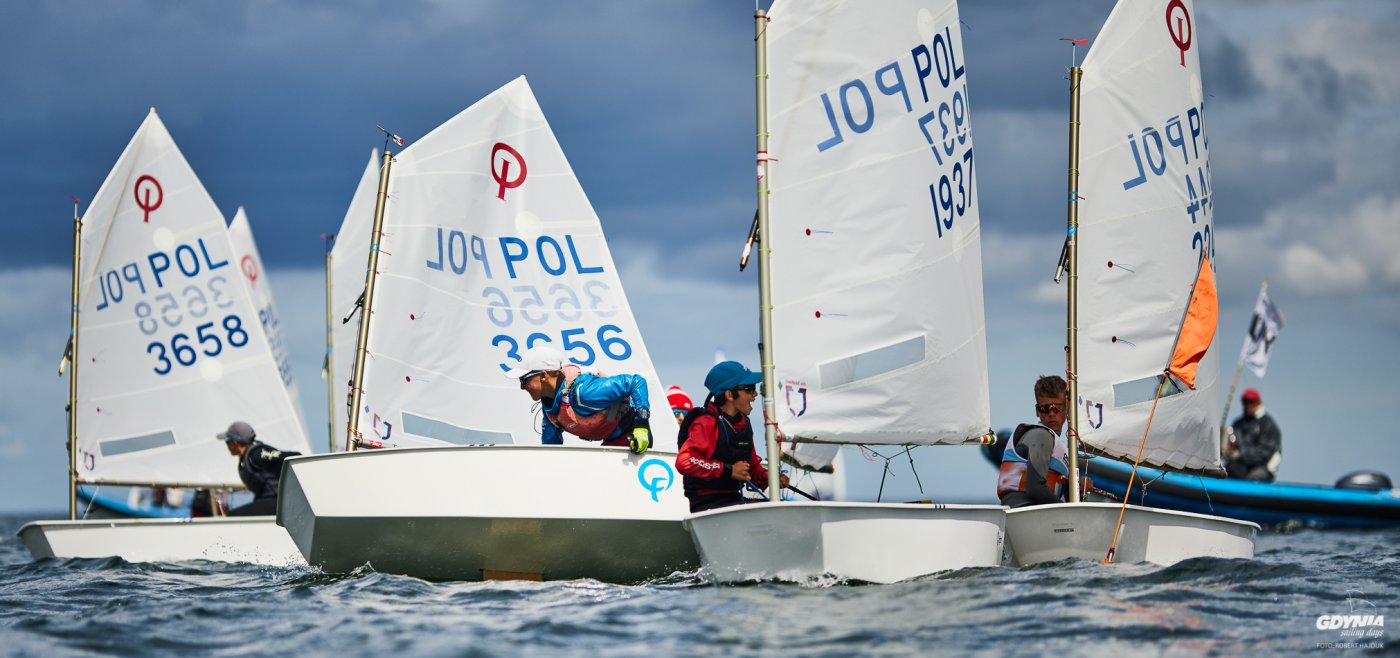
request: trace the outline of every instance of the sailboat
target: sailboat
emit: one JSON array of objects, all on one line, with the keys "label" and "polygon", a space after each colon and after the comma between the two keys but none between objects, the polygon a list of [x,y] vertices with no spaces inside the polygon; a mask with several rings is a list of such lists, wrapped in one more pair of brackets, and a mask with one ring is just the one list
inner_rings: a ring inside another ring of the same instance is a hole
[{"label": "sailboat", "polygon": [[255,309],[255,316],[263,329],[281,380],[296,413],[301,436],[306,437],[306,425],[298,388],[292,375],[289,349],[282,331],[281,316],[276,306],[267,270],[264,266],[245,210],[240,205],[228,227],[228,234],[234,256]]},{"label": "sailboat", "polygon": [[[228,226],[228,234],[234,257],[266,335],[284,385],[292,401],[293,409],[297,412],[299,425],[305,427],[299,392],[291,374],[289,351],[281,333],[280,317],[273,298],[271,285],[264,267],[244,208],[240,206]],[[119,487],[99,487],[83,485],[78,487],[79,500],[84,506],[83,518],[185,518],[191,516],[191,498],[184,489],[175,488]]]},{"label": "sailboat", "polygon": [[540,445],[540,417],[517,382],[503,375],[531,347],[545,342],[563,350],[575,365],[609,374],[636,373],[646,377],[652,409],[670,409],[631,312],[600,224],[523,76],[490,94],[400,152],[381,158],[376,217],[369,236],[368,259],[347,434],[352,451],[289,459],[284,469],[278,517],[309,562],[328,572],[345,572],[368,563],[377,571],[441,579],[597,579],[630,583],[695,567],[695,547],[680,523],[687,507],[674,469],[676,425],[654,423],[654,448],[642,455],[567,438],[562,446]]},{"label": "sailboat", "polygon": [[[1068,334],[1070,398],[1073,402],[1068,427],[1071,483],[1076,481],[1076,440],[1101,455],[1176,470],[1219,470],[1217,404],[1220,356],[1212,341],[1196,365],[1194,383],[1167,372],[1197,299],[1214,303],[1212,209],[1208,144],[1195,17],[1191,0],[1132,0],[1117,3],[1080,68],[1071,68],[1069,226],[1064,265],[1069,276]],[[1021,508],[1008,511],[1006,525],[1010,554],[1017,565],[1075,557],[1110,561],[1170,564],[1196,556],[1252,558],[1257,524],[1228,518],[1127,504],[1078,502],[1078,490],[1072,487],[1071,502]],[[1207,328],[1214,335],[1215,316],[1212,309]]]},{"label": "sailboat", "polygon": [[355,321],[365,281],[365,265],[369,251],[370,236],[379,177],[379,150],[373,149],[340,227],[333,239],[332,247],[327,255],[328,310],[327,315],[327,355],[325,369],[328,390],[331,451],[350,449],[345,439],[348,420],[348,380],[353,369],[355,349],[359,325]]},{"label": "sailboat", "polygon": [[308,451],[307,441],[235,259],[222,216],[152,108],[82,217],[75,217],[73,313],[70,337],[70,520],[40,521],[23,526],[18,534],[35,557],[120,557],[133,561],[214,560],[285,564],[305,563],[286,534],[270,517],[79,520],[76,507],[76,485],[163,486],[226,489],[242,488],[235,460],[215,436],[234,420],[250,421],[269,442],[287,450]]},{"label": "sailboat", "polygon": [[[1389,477],[1379,471],[1363,470],[1346,473],[1333,486],[1303,483],[1209,478],[1194,474],[1140,468],[1142,479],[1133,478],[1132,465],[1109,459],[1092,461],[1086,466],[1097,488],[1115,497],[1155,507],[1228,516],[1257,523],[1287,527],[1302,526],[1313,528],[1359,528],[1400,526],[1400,491],[1393,489]],[[1227,427],[1228,411],[1244,367],[1247,363],[1257,378],[1262,378],[1266,370],[1271,346],[1282,326],[1283,316],[1269,299],[1266,280],[1261,287],[1221,418],[1222,428]],[[1228,444],[1226,432],[1222,432],[1222,453]],[[1127,488],[1131,478],[1135,486],[1130,493]]]},{"label": "sailboat", "polygon": [[[768,424],[768,455],[778,454],[777,427],[792,441],[837,444],[951,445],[984,443],[991,434],[981,271],[980,229],[961,29],[954,0],[853,3],[776,1],[769,16],[757,11],[759,256],[764,413],[777,424]],[[692,514],[686,518],[708,575],[718,581],[840,579],[888,583],[951,569],[1002,564],[1004,507],[993,505],[921,504],[787,501],[740,505]],[[831,446],[806,450],[803,463],[833,459],[838,451]],[[767,498],[779,501],[775,476]]]}]

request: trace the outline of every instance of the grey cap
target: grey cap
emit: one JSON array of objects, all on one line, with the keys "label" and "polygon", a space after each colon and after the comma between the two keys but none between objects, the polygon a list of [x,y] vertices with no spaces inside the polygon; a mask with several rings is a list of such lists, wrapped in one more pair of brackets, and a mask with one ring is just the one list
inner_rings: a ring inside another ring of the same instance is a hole
[{"label": "grey cap", "polygon": [[248,444],[252,443],[256,436],[254,429],[247,423],[242,421],[238,421],[231,424],[225,432],[216,435],[219,440],[227,441],[237,441],[241,443]]}]

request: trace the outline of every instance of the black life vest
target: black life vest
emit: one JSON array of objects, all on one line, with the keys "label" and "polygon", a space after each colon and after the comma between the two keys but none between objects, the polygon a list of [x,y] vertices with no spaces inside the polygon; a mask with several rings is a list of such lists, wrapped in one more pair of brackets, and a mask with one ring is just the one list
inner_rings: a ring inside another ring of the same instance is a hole
[{"label": "black life vest", "polygon": [[[715,417],[718,430],[714,452],[709,458],[729,465],[739,461],[748,462],[753,454],[754,431],[751,424],[744,419],[743,429],[737,429],[720,414],[707,406],[694,408],[687,413],[680,426],[678,450],[684,446],[689,434],[690,427],[697,418],[707,415]],[[715,480],[704,480],[686,475],[683,478],[683,489],[688,494],[694,494],[702,489],[709,493],[721,491],[732,491],[736,493],[742,489],[744,482],[726,477]]]},{"label": "black life vest", "polygon": [[301,453],[290,451],[282,451],[262,443],[255,441],[242,456],[239,463],[239,475],[243,483],[256,498],[277,497],[282,461],[291,456],[297,456]]}]

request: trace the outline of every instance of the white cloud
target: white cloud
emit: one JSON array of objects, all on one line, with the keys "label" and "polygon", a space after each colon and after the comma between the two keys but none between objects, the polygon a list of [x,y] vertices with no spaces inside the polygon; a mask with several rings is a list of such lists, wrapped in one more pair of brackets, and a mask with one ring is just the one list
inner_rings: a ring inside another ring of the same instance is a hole
[{"label": "white cloud", "polygon": [[1276,280],[1292,291],[1304,295],[1361,295],[1393,289],[1400,283],[1400,199],[1374,193],[1336,212],[1326,198],[1278,209],[1270,213],[1263,224],[1237,229],[1220,227],[1217,240],[1218,250],[1231,255],[1230,279],[1244,285],[1262,279]]},{"label": "white cloud", "polygon": [[1293,287],[1296,291],[1307,294],[1351,293],[1363,289],[1367,281],[1365,268],[1355,259],[1349,256],[1330,258],[1308,244],[1293,244],[1286,248],[1280,257],[1278,265],[1280,279]]}]

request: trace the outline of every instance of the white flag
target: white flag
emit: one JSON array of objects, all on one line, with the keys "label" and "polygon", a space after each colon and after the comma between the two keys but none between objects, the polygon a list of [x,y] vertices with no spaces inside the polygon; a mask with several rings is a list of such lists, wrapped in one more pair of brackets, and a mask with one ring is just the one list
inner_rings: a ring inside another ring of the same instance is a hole
[{"label": "white flag", "polygon": [[1256,377],[1264,378],[1272,346],[1284,324],[1283,317],[1268,297],[1266,287],[1261,287],[1248,333],[1243,345],[1241,357],[1242,361],[1249,366]]}]

